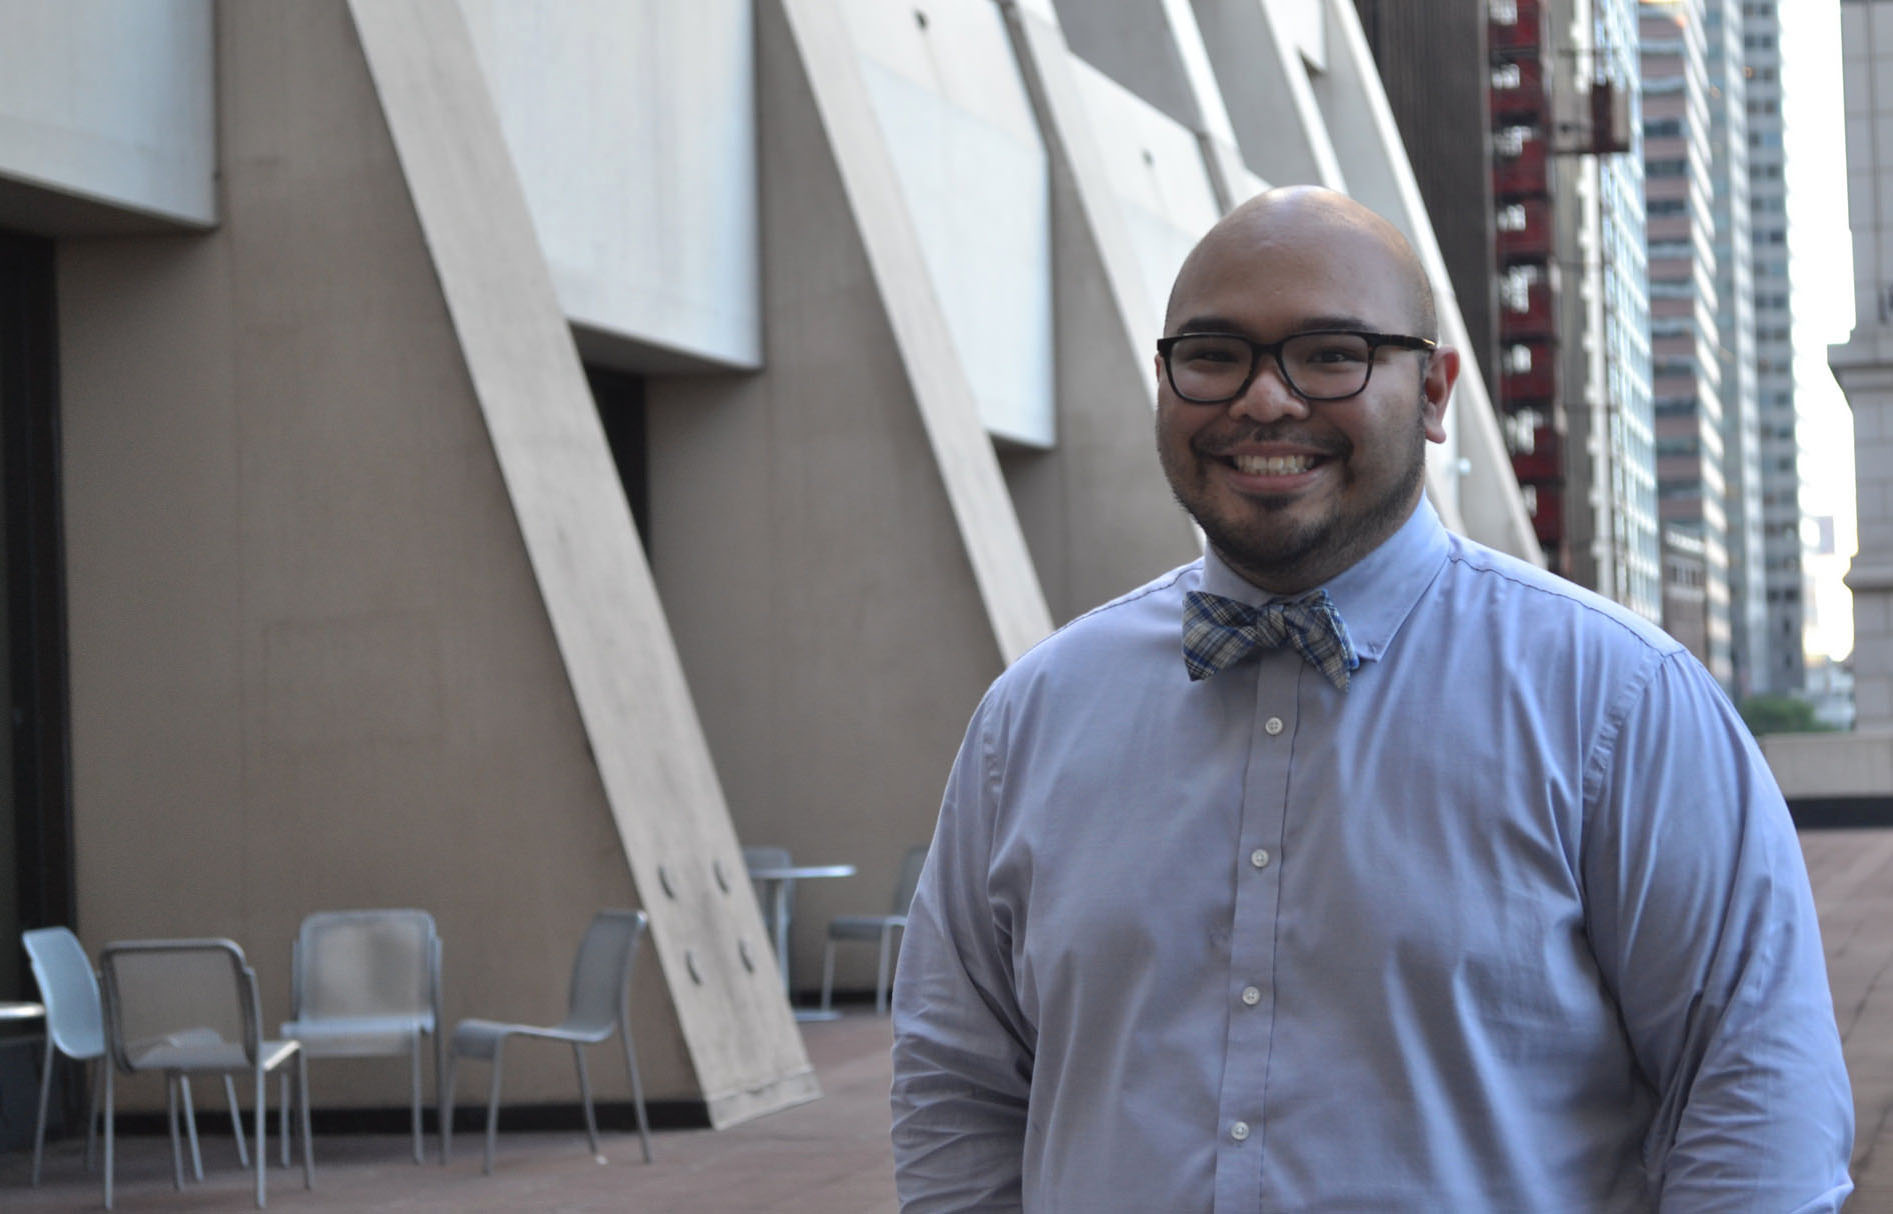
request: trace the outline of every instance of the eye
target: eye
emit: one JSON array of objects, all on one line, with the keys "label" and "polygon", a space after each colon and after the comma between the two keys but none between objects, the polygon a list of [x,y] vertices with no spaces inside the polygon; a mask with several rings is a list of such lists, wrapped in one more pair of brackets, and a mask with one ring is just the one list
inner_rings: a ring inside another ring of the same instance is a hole
[{"label": "eye", "polygon": [[1347,366],[1363,364],[1370,359],[1372,350],[1369,343],[1351,335],[1321,335],[1317,334],[1296,339],[1288,351],[1291,358],[1301,364],[1311,366]]},{"label": "eye", "polygon": [[1365,346],[1340,343],[1328,343],[1311,348],[1305,356],[1311,363],[1353,363],[1365,360],[1367,351]]},{"label": "eye", "polygon": [[1225,338],[1199,338],[1178,343],[1172,350],[1172,360],[1187,366],[1204,369],[1246,364],[1249,360],[1250,352],[1246,344]]}]

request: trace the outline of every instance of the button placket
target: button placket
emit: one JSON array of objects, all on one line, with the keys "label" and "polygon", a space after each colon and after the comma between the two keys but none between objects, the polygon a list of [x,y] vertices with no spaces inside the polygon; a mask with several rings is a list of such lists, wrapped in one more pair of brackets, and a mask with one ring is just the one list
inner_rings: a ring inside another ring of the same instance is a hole
[{"label": "button placket", "polygon": [[1239,842],[1231,877],[1235,878],[1229,953],[1225,1071],[1219,1104],[1221,1130],[1216,1169],[1217,1210],[1251,1208],[1263,1141],[1268,1066],[1276,1001],[1273,984],[1280,898],[1278,842],[1283,836],[1289,770],[1298,719],[1302,660],[1294,653],[1272,652],[1261,656],[1247,722],[1249,751],[1243,782]]}]

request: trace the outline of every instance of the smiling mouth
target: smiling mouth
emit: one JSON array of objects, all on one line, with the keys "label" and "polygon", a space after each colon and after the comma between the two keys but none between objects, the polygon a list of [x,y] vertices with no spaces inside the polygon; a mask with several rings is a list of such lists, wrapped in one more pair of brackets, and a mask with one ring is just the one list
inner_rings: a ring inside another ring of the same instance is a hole
[{"label": "smiling mouth", "polygon": [[1238,472],[1253,476],[1292,476],[1312,470],[1320,462],[1321,457],[1309,454],[1266,456],[1236,454],[1229,457],[1231,462]]}]

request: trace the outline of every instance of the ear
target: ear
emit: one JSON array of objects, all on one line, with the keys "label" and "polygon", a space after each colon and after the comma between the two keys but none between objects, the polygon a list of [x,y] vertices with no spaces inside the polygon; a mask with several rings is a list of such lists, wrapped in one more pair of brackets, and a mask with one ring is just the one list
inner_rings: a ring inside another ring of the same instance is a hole
[{"label": "ear", "polygon": [[1423,425],[1426,436],[1432,442],[1441,443],[1445,441],[1444,417],[1460,368],[1460,354],[1452,347],[1440,346],[1430,352],[1423,384]]}]

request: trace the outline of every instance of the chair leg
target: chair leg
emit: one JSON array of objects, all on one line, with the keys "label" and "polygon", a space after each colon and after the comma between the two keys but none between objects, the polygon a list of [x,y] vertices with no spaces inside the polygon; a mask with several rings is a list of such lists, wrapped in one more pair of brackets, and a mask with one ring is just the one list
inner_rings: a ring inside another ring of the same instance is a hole
[{"label": "chair leg", "polygon": [[103,1086],[104,1090],[104,1174],[103,1178],[104,1206],[109,1212],[113,1207],[113,1186],[115,1166],[114,1145],[115,1129],[114,1125],[115,1068],[109,1056],[100,1060],[100,1066],[104,1074]]},{"label": "chair leg", "polygon": [[268,1118],[267,1080],[265,1072],[258,1066],[254,1072],[255,1116],[255,1194],[257,1208],[261,1209],[266,1207],[266,1183],[267,1161],[266,1135]]},{"label": "chair leg", "polygon": [[620,1010],[620,1028],[629,1076],[644,1162],[648,1164],[652,1162],[652,1152],[647,1115],[629,1022],[628,1010]]},{"label": "chair leg", "polygon": [[831,937],[824,943],[822,993],[820,1007],[823,1012],[832,1011],[832,991],[835,954],[835,940]]},{"label": "chair leg", "polygon": [[306,1189],[313,1189],[313,1139],[310,1120],[308,1074],[306,1054],[299,1050],[297,1056],[297,1087],[302,1139],[302,1155]]},{"label": "chair leg", "polygon": [[223,1080],[237,1153],[240,1167],[247,1168],[250,1162],[246,1144],[246,1133],[242,1123],[241,1112],[232,1075],[225,1073]]},{"label": "chair leg", "polygon": [[449,1053],[445,1073],[441,1080],[441,1101],[438,1116],[441,1147],[441,1162],[444,1167],[451,1159],[456,1074],[458,1055]]},{"label": "chair leg", "polygon": [[572,1045],[579,1082],[581,1097],[591,1153],[599,1163],[605,1162],[599,1151],[594,1108],[586,1063],[582,1045],[574,1041]]},{"label": "chair leg", "polygon": [[483,1173],[491,1176],[495,1151],[497,1120],[502,1084],[502,1064],[504,1043],[503,1039],[495,1043],[492,1059],[486,1128],[485,1155]]},{"label": "chair leg", "polygon": [[411,1087],[411,1121],[413,1157],[416,1164],[423,1162],[421,1046],[419,1029],[411,1034],[410,1053]]},{"label": "chair leg", "polygon": [[187,1139],[190,1147],[193,1179],[201,1184],[203,1177],[200,1137],[197,1129],[191,1085],[188,1074],[179,1074],[179,1080]]},{"label": "chair leg", "polygon": [[443,1147],[442,1163],[445,1162],[445,1137],[452,1115],[451,1086],[448,1081],[449,1073],[446,1057],[446,1042],[437,1017],[435,1027],[432,1031],[435,1059],[435,1069],[437,1134],[442,1135]]},{"label": "chair leg", "polygon": [[180,1191],[183,1186],[183,1172],[179,1138],[178,1115],[178,1076],[167,1072],[165,1079],[167,1102],[167,1124],[174,1168],[174,1187]]},{"label": "chair leg", "polygon": [[40,1182],[44,1135],[49,1106],[50,1091],[55,1059],[55,1049],[49,1032],[44,1051],[38,1108],[35,1130],[30,1183],[31,1187],[37,1188]]},{"label": "chair leg", "polygon": [[103,1099],[104,1089],[113,1063],[108,1055],[102,1055],[96,1061],[90,1089],[85,1160],[85,1169],[89,1174],[96,1166],[96,1128]]},{"label": "chair leg", "polygon": [[280,1102],[279,1127],[279,1146],[281,1165],[286,1169],[291,1166],[291,1085],[289,1076],[286,1070],[279,1075],[279,1098]]},{"label": "chair leg", "polygon": [[879,960],[877,971],[876,998],[876,1016],[886,1015],[889,980],[889,968],[892,934],[893,928],[885,926],[881,929]]}]

